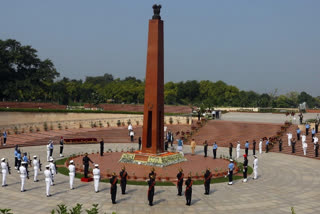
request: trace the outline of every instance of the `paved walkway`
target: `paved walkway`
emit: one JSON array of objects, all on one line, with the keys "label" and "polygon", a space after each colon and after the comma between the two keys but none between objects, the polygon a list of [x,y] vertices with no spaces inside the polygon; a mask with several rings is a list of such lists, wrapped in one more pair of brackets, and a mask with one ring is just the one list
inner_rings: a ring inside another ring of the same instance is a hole
[{"label": "paved walkway", "polygon": [[[75,184],[76,190],[69,190],[68,177],[60,174],[56,176],[56,185],[51,189],[52,198],[45,197],[45,186],[43,174],[40,174],[40,183],[34,183],[29,179],[26,184],[27,192],[20,193],[20,184],[18,175],[14,170],[8,178],[8,187],[0,189],[0,208],[11,208],[14,213],[47,214],[58,204],[63,203],[73,207],[76,203],[84,203],[84,208],[88,208],[93,204],[98,203],[101,211],[109,214],[115,211],[119,214],[124,213],[199,213],[250,213],[254,214],[269,213],[290,213],[290,207],[294,205],[296,213],[320,213],[319,200],[320,194],[319,190],[320,180],[319,161],[314,159],[300,157],[274,153],[262,154],[259,158],[259,179],[254,181],[250,178],[245,184],[237,180],[233,186],[229,186],[225,183],[211,185],[211,192],[209,196],[203,194],[205,189],[202,185],[193,187],[192,207],[185,206],[185,198],[176,196],[176,187],[156,187],[155,204],[152,208],[147,205],[147,186],[127,186],[128,194],[123,196],[119,194],[121,190],[118,186],[117,204],[112,206],[109,190],[110,184],[100,183],[100,193],[94,193],[93,183],[81,183],[77,178]],[[87,151],[98,150],[98,145],[67,145],[64,150],[66,155]],[[35,154],[40,155],[43,162],[46,154],[45,146],[24,147],[22,151],[31,152],[31,157]],[[11,166],[13,162],[13,149],[0,149],[0,157],[9,157]],[[131,144],[108,144],[105,149],[119,147],[127,147]],[[227,154],[227,149],[219,148],[218,155],[222,153]],[[54,157],[58,156],[57,146],[54,152]],[[185,146],[185,152],[190,152],[189,146]],[[249,155],[249,164],[252,165],[252,157]],[[196,151],[202,155],[201,146]]]}]

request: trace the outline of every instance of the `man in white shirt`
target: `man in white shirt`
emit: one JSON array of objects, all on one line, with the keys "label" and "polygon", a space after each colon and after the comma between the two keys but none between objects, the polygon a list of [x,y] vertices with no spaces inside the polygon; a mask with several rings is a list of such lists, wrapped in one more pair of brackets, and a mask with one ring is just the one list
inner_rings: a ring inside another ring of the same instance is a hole
[{"label": "man in white shirt", "polygon": [[50,166],[48,165],[46,165],[46,170],[44,172],[45,177],[46,189],[46,196],[49,197],[51,196],[50,192],[50,188],[52,181],[52,174],[50,170]]},{"label": "man in white shirt", "polygon": [[288,139],[288,146],[291,146],[292,133],[287,133]]},{"label": "man in white shirt", "polygon": [[258,160],[256,156],[254,156],[253,166],[254,172],[254,178],[252,179],[257,179],[258,173],[257,169],[258,171]]},{"label": "man in white shirt", "polygon": [[55,185],[54,184],[54,179],[56,172],[56,168],[54,162],[53,164],[54,159],[51,157],[49,161],[50,162],[49,165],[52,176],[51,179],[51,186]]},{"label": "man in white shirt", "polygon": [[133,129],[131,122],[128,126],[128,132],[130,136],[130,131],[134,130]]},{"label": "man in white shirt", "polygon": [[39,160],[38,162],[37,157],[35,154],[33,157],[34,159],[32,163],[33,163],[34,171],[34,182],[38,182],[40,180],[37,179],[39,167]]},{"label": "man in white shirt", "polygon": [[93,169],[93,173],[94,185],[95,192],[98,193],[99,191],[99,186],[100,176],[100,172],[99,165],[97,164],[93,165],[95,166],[95,169]]},{"label": "man in white shirt", "polygon": [[6,181],[6,179],[8,171],[8,167],[6,161],[5,163],[5,158],[2,158],[1,161],[1,166],[2,172],[1,170],[2,174],[2,187],[3,187],[7,186]]},{"label": "man in white shirt", "polygon": [[74,161],[72,160],[68,163],[70,163],[68,167],[69,171],[70,187],[71,190],[74,189],[73,186],[75,174],[75,168]]},{"label": "man in white shirt", "polygon": [[306,142],[301,143],[303,144],[303,148],[304,156],[306,156],[307,149],[308,145]]},{"label": "man in white shirt", "polygon": [[24,162],[20,163],[23,165],[21,166],[20,167],[19,171],[20,171],[21,187],[21,192],[24,192],[25,190],[24,185],[25,187],[25,183],[27,176],[26,164],[28,163]]},{"label": "man in white shirt", "polygon": [[237,160],[240,156],[240,141],[238,141],[236,149],[237,155]]},{"label": "man in white shirt", "polygon": [[260,139],[259,146],[259,154],[262,154],[262,147],[263,141],[264,140]]}]

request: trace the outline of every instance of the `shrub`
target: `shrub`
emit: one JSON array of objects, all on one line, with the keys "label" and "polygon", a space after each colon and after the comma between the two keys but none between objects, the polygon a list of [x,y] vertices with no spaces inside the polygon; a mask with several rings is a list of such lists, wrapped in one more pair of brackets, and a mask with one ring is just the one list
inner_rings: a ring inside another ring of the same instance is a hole
[{"label": "shrub", "polygon": [[173,118],[171,116],[169,119],[169,123],[172,124],[173,124]]},{"label": "shrub", "polygon": [[119,119],[117,122],[117,126],[120,127],[121,123],[121,121]]},{"label": "shrub", "polygon": [[58,127],[60,131],[62,128],[62,127],[61,123],[58,123]]},{"label": "shrub", "polygon": [[48,127],[47,122],[44,122],[43,126],[45,131],[48,131]]}]

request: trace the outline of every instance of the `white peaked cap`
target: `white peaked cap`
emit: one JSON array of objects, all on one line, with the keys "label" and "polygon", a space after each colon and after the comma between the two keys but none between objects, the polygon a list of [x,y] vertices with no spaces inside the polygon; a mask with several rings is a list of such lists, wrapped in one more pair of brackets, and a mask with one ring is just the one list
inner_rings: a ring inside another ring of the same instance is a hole
[{"label": "white peaked cap", "polygon": [[69,163],[74,163],[73,159],[72,161],[71,159]]},{"label": "white peaked cap", "polygon": [[98,167],[99,167],[99,164],[96,164],[93,166]]},{"label": "white peaked cap", "polygon": [[38,156],[35,155],[32,157],[36,158]]},{"label": "white peaked cap", "polygon": [[49,168],[50,168],[50,165],[47,165],[44,167]]},{"label": "white peaked cap", "polygon": [[54,159],[52,157],[48,160],[50,161],[53,161]]},{"label": "white peaked cap", "polygon": [[230,159],[230,162],[233,162],[233,159]]},{"label": "white peaked cap", "polygon": [[1,161],[4,161],[5,159],[6,158],[2,158]]}]

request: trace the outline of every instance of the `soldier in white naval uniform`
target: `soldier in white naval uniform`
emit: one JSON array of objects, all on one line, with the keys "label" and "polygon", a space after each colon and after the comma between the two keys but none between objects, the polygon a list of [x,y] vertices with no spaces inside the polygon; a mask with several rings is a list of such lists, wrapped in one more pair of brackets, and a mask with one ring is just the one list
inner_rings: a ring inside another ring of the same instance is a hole
[{"label": "soldier in white naval uniform", "polygon": [[99,186],[100,176],[100,172],[99,165],[97,164],[95,164],[95,169],[93,169],[93,173],[94,185],[95,192],[98,193],[99,191]]},{"label": "soldier in white naval uniform", "polygon": [[74,189],[73,186],[75,174],[75,168],[74,161],[72,160],[68,163],[70,163],[68,167],[69,171],[70,187],[71,190]]},{"label": "soldier in white naval uniform", "polygon": [[8,171],[8,167],[6,161],[5,163],[5,158],[2,158],[1,161],[2,177],[2,187],[3,187],[7,186],[6,181],[6,179]]},{"label": "soldier in white naval uniform", "polygon": [[28,163],[25,162],[20,163],[23,165],[21,167],[20,165],[20,170],[21,186],[21,192],[22,192],[26,191],[24,187],[25,185],[25,183],[27,176],[26,164]]},{"label": "soldier in white naval uniform", "polygon": [[32,162],[34,170],[34,182],[38,182],[40,180],[37,179],[38,175],[39,165],[39,161],[37,160],[37,156],[35,155],[33,156],[34,160]]},{"label": "soldier in white naval uniform", "polygon": [[240,156],[240,143],[239,140],[236,148],[237,156],[237,160]]},{"label": "soldier in white naval uniform", "polygon": [[50,170],[50,166],[48,165],[46,165],[46,170],[44,172],[46,187],[46,196],[49,197],[51,196],[50,192],[50,188],[52,181],[52,174]]},{"label": "soldier in white naval uniform", "polygon": [[254,178],[252,179],[257,179],[258,173],[257,169],[258,171],[258,160],[256,156],[254,156],[253,166],[254,172]]},{"label": "soldier in white naval uniform", "polygon": [[54,179],[56,172],[56,168],[54,163],[53,162],[53,158],[51,157],[49,162],[51,162],[49,164],[51,173],[52,175],[51,182],[51,186],[55,185],[54,184]]}]

